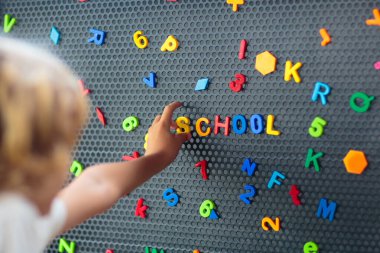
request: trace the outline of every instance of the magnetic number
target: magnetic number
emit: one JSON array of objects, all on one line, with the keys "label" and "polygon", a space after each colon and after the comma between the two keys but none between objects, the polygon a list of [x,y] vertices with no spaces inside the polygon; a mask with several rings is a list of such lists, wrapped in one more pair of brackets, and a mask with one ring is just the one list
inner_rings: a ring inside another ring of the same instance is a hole
[{"label": "magnetic number", "polygon": [[317,138],[323,135],[324,128],[327,124],[327,121],[320,117],[316,117],[311,124],[310,128],[309,129],[309,133],[312,137]]},{"label": "magnetic number", "polygon": [[139,30],[134,33],[133,38],[135,44],[138,48],[142,49],[146,48],[149,44],[148,38],[146,36],[142,35],[143,33],[143,32]]},{"label": "magnetic number", "polygon": [[125,131],[128,132],[135,130],[139,125],[139,120],[138,118],[134,116],[129,116],[131,117],[127,117],[123,122],[122,126]]},{"label": "magnetic number", "polygon": [[248,198],[254,197],[256,194],[256,190],[254,186],[250,185],[245,185],[244,189],[250,192],[245,193],[240,195],[240,199],[245,203],[247,204],[251,204],[252,201]]},{"label": "magnetic number", "polygon": [[235,75],[236,80],[231,82],[230,82],[229,86],[232,91],[235,92],[240,92],[242,90],[243,86],[244,85],[246,81],[246,77],[242,74],[239,73]]},{"label": "magnetic number", "polygon": [[209,217],[212,211],[215,207],[215,203],[214,205],[213,201],[209,200],[205,200],[201,205],[199,211],[201,216],[205,218]]},{"label": "magnetic number", "polygon": [[[270,230],[271,227],[274,231],[279,231],[280,229],[280,220],[277,216],[274,222],[273,219],[269,218],[270,217],[266,217],[262,219],[262,228],[266,231]],[[268,226],[269,224],[269,228]]]}]

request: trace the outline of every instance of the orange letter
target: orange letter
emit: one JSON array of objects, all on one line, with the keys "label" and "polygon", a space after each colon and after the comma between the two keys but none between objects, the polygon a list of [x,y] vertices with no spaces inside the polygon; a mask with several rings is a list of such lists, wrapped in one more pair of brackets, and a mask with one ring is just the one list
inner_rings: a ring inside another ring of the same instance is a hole
[{"label": "orange letter", "polygon": [[209,127],[208,126],[205,132],[202,131],[202,126],[201,126],[203,122],[206,124],[210,124],[210,120],[208,118],[202,117],[203,118],[199,118],[196,122],[196,131],[199,136],[202,137],[210,135],[211,131],[211,128]]},{"label": "orange letter", "polygon": [[176,119],[176,123],[178,127],[176,130],[177,134],[188,133],[190,133],[190,119],[187,117],[179,117]]}]

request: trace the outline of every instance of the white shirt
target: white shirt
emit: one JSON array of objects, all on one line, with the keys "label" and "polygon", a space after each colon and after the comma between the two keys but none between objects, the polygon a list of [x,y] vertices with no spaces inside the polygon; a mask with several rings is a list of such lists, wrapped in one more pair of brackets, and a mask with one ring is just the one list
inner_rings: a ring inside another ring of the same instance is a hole
[{"label": "white shirt", "polygon": [[56,198],[52,203],[49,214],[41,216],[34,204],[21,195],[10,193],[0,194],[0,253],[42,253],[48,244],[57,234],[63,227],[67,214],[66,207],[62,201]]}]

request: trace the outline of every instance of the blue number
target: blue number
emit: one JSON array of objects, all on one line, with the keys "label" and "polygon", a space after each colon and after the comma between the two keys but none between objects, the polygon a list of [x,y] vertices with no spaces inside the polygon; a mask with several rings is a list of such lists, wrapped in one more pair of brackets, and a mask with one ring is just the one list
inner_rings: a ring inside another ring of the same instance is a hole
[{"label": "blue number", "polygon": [[245,203],[247,204],[251,204],[252,201],[248,198],[251,198],[255,196],[256,194],[256,190],[254,186],[250,185],[245,185],[244,189],[250,191],[246,193],[240,195],[240,199]]}]

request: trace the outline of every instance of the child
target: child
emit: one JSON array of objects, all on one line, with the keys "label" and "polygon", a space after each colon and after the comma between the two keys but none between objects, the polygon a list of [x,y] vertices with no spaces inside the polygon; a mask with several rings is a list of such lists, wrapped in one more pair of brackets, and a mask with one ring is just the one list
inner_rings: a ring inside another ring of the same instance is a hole
[{"label": "child", "polygon": [[178,101],[165,107],[163,114],[156,117],[149,129],[148,147],[144,156],[133,161],[94,165],[88,168],[67,187],[61,189],[67,177],[71,161],[70,153],[75,143],[79,132],[87,118],[87,100],[82,94],[76,78],[64,64],[46,53],[11,39],[0,38],[0,252],[13,253],[27,252],[32,253],[42,252],[51,239],[57,235],[79,224],[87,219],[108,209],[120,198],[127,194],[169,165],[176,157],[182,144],[191,138],[190,134],[172,134],[171,130],[177,128],[172,119],[173,111],[181,105]]}]

